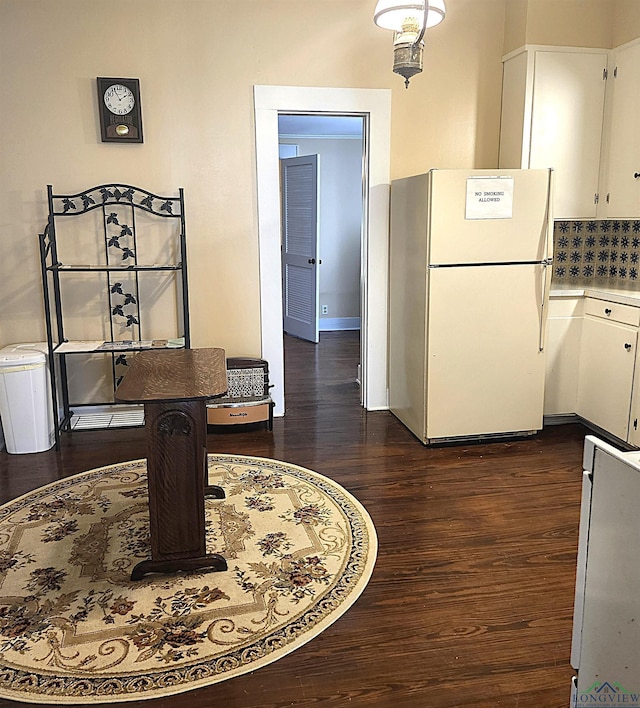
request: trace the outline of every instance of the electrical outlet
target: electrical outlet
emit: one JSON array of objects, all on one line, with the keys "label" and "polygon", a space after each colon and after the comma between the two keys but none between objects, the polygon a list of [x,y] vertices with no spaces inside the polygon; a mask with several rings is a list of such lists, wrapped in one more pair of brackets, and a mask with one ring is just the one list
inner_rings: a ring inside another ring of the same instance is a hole
[{"label": "electrical outlet", "polygon": [[326,305],[322,305],[321,308],[321,313],[324,315],[328,314],[328,306]]}]

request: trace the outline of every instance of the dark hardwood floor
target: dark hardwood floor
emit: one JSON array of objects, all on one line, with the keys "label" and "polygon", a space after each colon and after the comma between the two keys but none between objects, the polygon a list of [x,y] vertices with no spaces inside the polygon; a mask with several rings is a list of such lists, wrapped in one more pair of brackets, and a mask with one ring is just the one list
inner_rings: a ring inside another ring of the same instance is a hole
[{"label": "dark hardwood floor", "polygon": [[[291,655],[253,673],[207,688],[163,699],[131,702],[125,705],[165,708],[278,708],[286,706],[363,706],[433,708],[509,706],[544,708],[568,707],[572,670],[569,664],[580,498],[582,446],[586,430],[578,425],[549,427],[532,439],[425,449],[389,412],[366,412],[360,407],[356,373],[359,346],[357,333],[326,333],[318,346],[288,337],[285,342],[287,415],[274,421],[274,431],[256,430],[208,435],[208,450],[271,457],[306,466],[338,481],[364,504],[375,522],[379,539],[378,560],[370,583],[353,607],[327,630]],[[79,471],[145,456],[142,429],[78,433],[64,439],[61,450],[29,455],[0,454],[0,501],[6,501],[41,485]],[[0,705],[20,705],[1,700]]]}]

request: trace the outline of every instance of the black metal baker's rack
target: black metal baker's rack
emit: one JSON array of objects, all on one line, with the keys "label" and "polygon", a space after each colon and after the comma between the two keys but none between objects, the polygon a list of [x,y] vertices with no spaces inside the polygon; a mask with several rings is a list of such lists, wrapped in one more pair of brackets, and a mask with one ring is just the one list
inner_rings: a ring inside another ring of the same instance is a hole
[{"label": "black metal baker's rack", "polygon": [[[114,392],[128,365],[127,357],[145,347],[190,346],[189,308],[187,270],[186,233],[183,188],[178,189],[178,196],[161,196],[132,185],[110,183],[96,186],[74,194],[55,194],[51,185],[47,186],[49,216],[44,231],[39,237],[50,376],[56,447],[60,447],[60,432],[70,432],[75,408],[100,405],[117,406],[114,400],[71,403],[69,395],[68,357],[78,354],[103,354],[110,356]],[[108,313],[104,313],[108,324],[108,335],[104,341],[84,342],[67,339],[65,324],[65,303],[62,280],[72,273],[103,273],[102,280],[106,279]],[[176,287],[178,317],[180,330],[170,339],[143,339],[144,304],[141,300],[140,278],[147,272],[174,271],[178,280]],[[80,220],[86,217],[98,240],[97,251],[100,255],[96,264],[64,263],[60,257],[59,233],[64,220]],[[143,214],[145,220],[172,220],[177,228],[169,230],[171,240],[175,242],[175,262],[159,263],[144,263],[139,260],[140,245],[139,226]],[[86,215],[97,210],[99,216],[91,221]]]}]

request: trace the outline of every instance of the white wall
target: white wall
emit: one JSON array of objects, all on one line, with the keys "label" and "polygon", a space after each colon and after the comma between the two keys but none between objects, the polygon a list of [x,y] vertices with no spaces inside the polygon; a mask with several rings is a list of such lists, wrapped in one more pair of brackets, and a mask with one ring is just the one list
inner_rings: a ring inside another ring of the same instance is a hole
[{"label": "white wall", "polygon": [[640,35],[640,2],[636,0],[507,0],[504,42],[504,53],[506,54],[526,44],[546,44],[560,46],[575,46],[610,49],[636,38]]},{"label": "white wall", "polygon": [[[257,0],[246,5],[235,0],[112,0],[105,4],[81,0],[0,0],[0,95],[4,118],[0,148],[0,345],[44,339],[44,326],[37,240],[46,220],[46,183],[68,193],[112,180],[143,186],[164,194],[185,187],[193,346],[223,346],[230,355],[261,356],[261,328],[266,316],[261,297],[260,256],[253,87],[259,85],[392,90],[391,177],[398,178],[437,167],[466,168],[497,166],[505,7],[518,0],[449,0],[446,20],[427,34],[424,73],[413,78],[409,90],[392,70],[392,34],[373,25],[374,0]],[[140,77],[145,140],[143,145],[116,145],[100,143],[95,81],[95,76]],[[572,15],[560,10],[564,0],[547,4],[548,25],[572,28],[583,16],[582,5],[599,6],[596,0],[575,3]],[[611,6],[625,9],[617,21],[619,38],[636,17],[640,0],[616,0]],[[372,262],[370,268],[386,274],[387,262]],[[247,39],[240,52],[237,27]],[[385,350],[386,340],[374,344]]]}]

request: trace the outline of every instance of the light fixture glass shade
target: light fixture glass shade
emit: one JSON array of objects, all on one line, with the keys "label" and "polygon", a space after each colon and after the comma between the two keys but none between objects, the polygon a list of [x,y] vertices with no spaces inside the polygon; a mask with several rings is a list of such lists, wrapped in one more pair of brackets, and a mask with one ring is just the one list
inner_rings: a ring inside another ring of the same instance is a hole
[{"label": "light fixture glass shade", "polygon": [[396,0],[378,0],[374,13],[374,23],[383,28],[401,32],[403,24],[409,18],[414,18],[422,28],[423,23],[425,5],[427,8],[427,14],[426,29],[438,24],[444,19],[446,12],[444,0],[424,0],[424,2],[403,2]]}]

